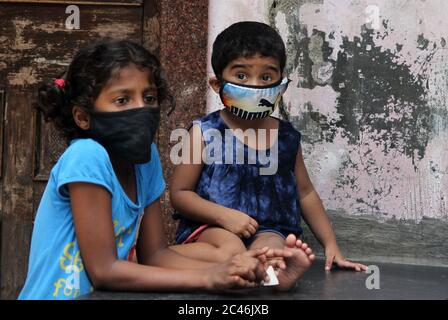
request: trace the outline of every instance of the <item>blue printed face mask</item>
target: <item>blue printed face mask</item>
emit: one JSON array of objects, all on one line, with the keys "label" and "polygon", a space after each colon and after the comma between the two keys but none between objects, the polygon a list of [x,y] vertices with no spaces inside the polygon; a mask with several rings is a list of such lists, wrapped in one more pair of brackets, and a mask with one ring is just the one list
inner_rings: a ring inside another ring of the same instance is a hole
[{"label": "blue printed face mask", "polygon": [[270,116],[279,105],[281,100],[281,97],[286,90],[290,81],[287,77],[269,86],[249,86],[227,82],[224,81],[220,91],[220,97],[222,102],[229,110],[234,115],[248,120],[264,118]]}]

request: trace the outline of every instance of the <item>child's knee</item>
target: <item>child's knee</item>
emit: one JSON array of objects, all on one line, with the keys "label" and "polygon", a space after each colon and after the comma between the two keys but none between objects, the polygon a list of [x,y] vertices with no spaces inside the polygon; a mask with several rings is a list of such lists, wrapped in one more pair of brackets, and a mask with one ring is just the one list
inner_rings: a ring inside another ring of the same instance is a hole
[{"label": "child's knee", "polygon": [[223,259],[223,260],[227,260],[236,255],[239,254],[246,252],[247,250],[243,243],[239,243],[226,243],[222,245],[218,248],[221,253],[222,253]]},{"label": "child's knee", "polygon": [[283,248],[285,245],[285,239],[281,236],[278,234],[274,232],[264,232],[258,234],[255,239],[250,245],[249,249],[260,249],[267,246],[267,247],[274,248]]},{"label": "child's knee", "polygon": [[216,248],[216,261],[225,261],[229,259],[235,255],[243,253],[247,250],[245,245],[241,239],[236,235],[226,230],[221,228],[212,227],[206,229],[199,238],[199,241],[208,243],[212,245]]}]

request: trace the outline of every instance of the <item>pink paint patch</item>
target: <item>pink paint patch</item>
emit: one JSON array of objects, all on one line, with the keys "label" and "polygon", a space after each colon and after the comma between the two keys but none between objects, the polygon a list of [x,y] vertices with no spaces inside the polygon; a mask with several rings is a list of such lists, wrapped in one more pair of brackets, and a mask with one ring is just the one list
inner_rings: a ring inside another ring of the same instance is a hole
[{"label": "pink paint patch", "polygon": [[204,230],[210,225],[206,224],[205,224],[196,229],[182,244],[185,244],[195,242],[199,237],[203,231]]},{"label": "pink paint patch", "polygon": [[134,245],[130,250],[128,256],[128,261],[130,261],[130,262],[134,261],[134,259],[136,251],[136,245]]}]

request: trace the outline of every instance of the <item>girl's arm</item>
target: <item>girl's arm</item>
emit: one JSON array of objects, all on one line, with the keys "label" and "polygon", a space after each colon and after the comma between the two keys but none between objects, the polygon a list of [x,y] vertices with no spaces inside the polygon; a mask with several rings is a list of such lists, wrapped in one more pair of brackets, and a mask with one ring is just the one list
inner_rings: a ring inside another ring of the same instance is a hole
[{"label": "girl's arm", "polygon": [[[117,255],[111,209],[111,196],[104,188],[98,185],[87,183],[69,183],[69,188],[76,235],[79,245],[84,265],[93,284],[96,289],[143,291],[154,290],[191,290],[204,289],[213,290],[237,287],[248,287],[256,285],[254,281],[258,281],[264,277],[263,266],[256,257],[261,252],[252,252],[246,255],[240,255],[228,262],[204,269],[190,269],[178,270],[154,266],[142,265],[118,259]],[[162,240],[158,240],[156,245],[149,244],[152,252],[156,253],[155,247],[163,247]],[[146,261],[152,260],[149,256],[141,256]],[[144,240],[154,241],[154,238],[145,238]]]},{"label": "girl's arm", "polygon": [[150,265],[169,268],[184,269],[192,269],[209,268],[214,266],[217,264],[189,258],[178,253],[168,247],[163,226],[161,211],[160,201],[156,200],[145,209],[145,212],[141,222],[137,244],[137,255],[139,263],[146,265]]},{"label": "girl's arm", "polygon": [[[170,268],[181,269],[200,269],[216,267],[217,263],[212,263],[201,261],[184,256],[168,248],[163,226],[161,211],[160,201],[156,200],[145,209],[145,213],[140,226],[139,235],[137,245],[137,254],[139,263],[147,265]],[[281,258],[290,256],[290,252],[280,249],[272,249],[264,248],[260,250],[250,251],[244,254],[246,256],[254,256],[264,262],[269,258]],[[264,270],[260,268],[259,272],[264,276],[266,275]]]},{"label": "girl's arm", "polygon": [[[205,147],[202,138],[201,130],[198,125],[194,125],[189,132],[189,140],[183,150],[190,154],[189,159],[184,159],[183,162],[175,167],[174,174],[170,186],[170,197],[173,207],[182,214],[192,220],[199,221],[205,224],[217,225],[234,233],[241,237],[248,238],[255,233],[258,228],[257,222],[248,215],[242,212],[225,207],[204,199],[195,192],[195,189],[203,168],[202,152]],[[198,152],[195,158],[193,152]],[[196,160],[197,164],[192,160]]]},{"label": "girl's arm", "polygon": [[344,259],[337,244],[336,237],[331,225],[331,223],[325,211],[323,204],[310,179],[303,160],[301,147],[300,146],[296,158],[295,173],[298,191],[300,197],[299,200],[302,211],[302,215],[304,219],[317,239],[323,246],[325,250],[326,261],[325,266],[325,270],[330,270],[334,261],[339,267],[352,268],[358,271],[365,270],[368,268],[361,264],[351,262]]}]

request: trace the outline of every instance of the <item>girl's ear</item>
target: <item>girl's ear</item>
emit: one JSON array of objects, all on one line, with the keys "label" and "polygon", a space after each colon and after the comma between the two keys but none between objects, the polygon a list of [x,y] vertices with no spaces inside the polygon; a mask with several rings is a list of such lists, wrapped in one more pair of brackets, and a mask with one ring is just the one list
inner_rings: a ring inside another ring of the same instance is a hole
[{"label": "girl's ear", "polygon": [[79,127],[84,130],[88,130],[90,127],[90,115],[82,108],[78,106],[74,106],[72,110],[72,114],[75,122],[78,126]]},{"label": "girl's ear", "polygon": [[218,77],[214,76],[209,78],[209,84],[213,90],[217,93],[219,93],[221,85],[221,82],[216,78]]}]

